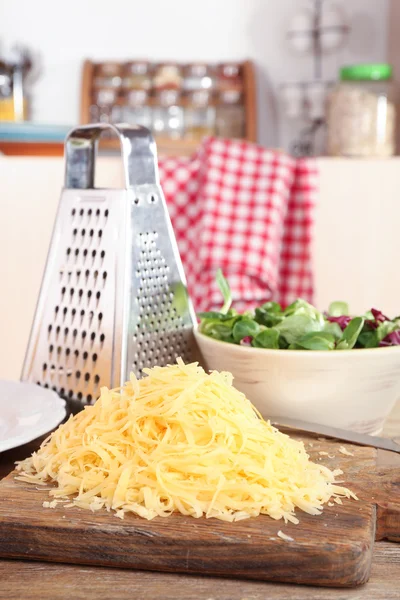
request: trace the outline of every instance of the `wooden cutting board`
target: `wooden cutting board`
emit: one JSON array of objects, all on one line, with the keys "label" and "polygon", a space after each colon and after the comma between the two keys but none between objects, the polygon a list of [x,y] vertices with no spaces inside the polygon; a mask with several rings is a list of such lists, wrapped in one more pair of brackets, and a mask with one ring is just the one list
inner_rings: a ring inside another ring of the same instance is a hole
[{"label": "wooden cutting board", "polygon": [[[194,519],[179,515],[147,521],[132,515],[122,520],[104,511],[94,513],[76,508],[64,509],[61,504],[52,509],[42,507],[42,503],[49,500],[48,492],[35,486],[16,481],[14,472],[0,483],[0,557],[33,559],[56,562],[122,567],[145,570],[189,573],[328,586],[354,587],[367,581],[370,571],[374,539],[388,539],[400,542],[400,469],[376,470],[376,450],[345,444],[353,456],[342,455],[340,442],[302,438],[312,458],[332,468],[341,468],[344,472],[343,481],[359,495],[359,501],[343,500],[343,505],[326,506],[322,515],[314,517],[298,511],[299,525],[292,525],[263,516],[234,523],[226,523],[213,519]],[[281,539],[277,534],[279,530],[291,537],[292,541]],[[319,452],[327,452],[331,458]]]}]

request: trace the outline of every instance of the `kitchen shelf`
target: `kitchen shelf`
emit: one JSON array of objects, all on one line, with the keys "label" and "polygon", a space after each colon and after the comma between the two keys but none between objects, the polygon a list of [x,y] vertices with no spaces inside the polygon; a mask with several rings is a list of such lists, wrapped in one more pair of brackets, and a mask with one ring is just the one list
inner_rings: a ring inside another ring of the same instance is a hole
[{"label": "kitchen shelf", "polygon": [[[245,120],[244,135],[243,139],[252,142],[257,142],[257,122],[256,89],[254,65],[248,60],[243,62],[239,63],[241,68],[241,84],[243,92],[243,101]],[[81,107],[80,120],[81,124],[86,124],[90,122],[90,107],[92,103],[93,85],[96,66],[102,63],[95,63],[90,60],[85,60],[82,69],[81,102]],[[162,137],[156,138],[158,154],[162,156],[188,156],[193,154],[201,143],[197,140],[181,138],[173,139]],[[101,141],[100,148],[105,151],[113,152],[118,150],[118,140],[107,139]]]}]

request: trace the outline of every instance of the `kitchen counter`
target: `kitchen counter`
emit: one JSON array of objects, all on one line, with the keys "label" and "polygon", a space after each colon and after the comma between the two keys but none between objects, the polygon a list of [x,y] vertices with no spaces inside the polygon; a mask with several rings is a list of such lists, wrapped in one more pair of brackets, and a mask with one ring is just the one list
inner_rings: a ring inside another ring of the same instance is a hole
[{"label": "kitchen counter", "polygon": [[[249,581],[168,574],[76,565],[66,565],[24,561],[0,560],[0,600],[20,600],[27,597],[31,600],[97,600],[102,597],[111,600],[181,600],[287,600],[400,600],[400,544],[380,542],[375,545],[371,579],[366,585],[352,589],[333,589]],[[0,478],[12,469],[14,461],[28,455],[38,444],[34,442],[24,447],[0,454]],[[384,435],[400,435],[400,401],[387,422]],[[400,455],[379,450],[379,464],[400,466]]]}]

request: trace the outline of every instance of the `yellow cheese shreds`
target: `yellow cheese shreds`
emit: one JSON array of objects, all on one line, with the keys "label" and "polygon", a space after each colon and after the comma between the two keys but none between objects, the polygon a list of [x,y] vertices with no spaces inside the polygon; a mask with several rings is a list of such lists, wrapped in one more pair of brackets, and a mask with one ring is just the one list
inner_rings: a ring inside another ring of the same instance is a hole
[{"label": "yellow cheese shreds", "polygon": [[215,517],[229,522],[261,514],[298,523],[294,513],[297,508],[314,515],[319,514],[324,503],[338,496],[353,496],[350,491],[335,484],[335,475],[326,467],[311,462],[302,442],[291,439],[263,420],[248,399],[233,387],[231,374],[214,372],[208,374],[195,363],[186,365],[179,359],[176,365],[145,370],[147,376],[139,381],[134,377],[121,389],[102,388],[100,397],[94,405],[87,407],[58,428],[31,457],[19,463],[20,479],[34,483],[43,482],[56,483],[48,493],[56,498],[71,496],[72,505],[96,511],[103,508],[116,510],[118,517],[129,511],[149,520],[157,516],[166,517],[175,511],[196,517]]}]

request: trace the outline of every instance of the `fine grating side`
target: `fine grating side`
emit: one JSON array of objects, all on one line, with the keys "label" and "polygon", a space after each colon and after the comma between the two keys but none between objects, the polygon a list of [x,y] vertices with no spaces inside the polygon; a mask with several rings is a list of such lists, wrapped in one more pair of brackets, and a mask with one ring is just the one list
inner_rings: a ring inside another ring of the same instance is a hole
[{"label": "fine grating side", "polygon": [[[174,361],[177,356],[181,356],[185,361],[190,359],[190,348],[187,334],[184,328],[185,322],[174,306],[174,294],[170,289],[168,278],[169,268],[163,255],[157,244],[157,231],[151,231],[146,233],[140,233],[138,244],[140,249],[136,269],[136,276],[140,281],[138,300],[138,320],[133,330],[133,339],[136,349],[131,367],[134,372],[141,376],[143,367],[153,364],[165,365]],[[159,343],[161,336],[162,344]]]},{"label": "fine grating side", "polygon": [[[103,124],[82,127],[71,132],[66,141],[66,185],[62,193],[21,378],[52,389],[77,406],[93,403],[99,395],[101,386],[117,387],[127,380],[132,370],[138,378],[143,375],[143,368],[173,363],[179,355],[186,361],[191,361],[193,350],[192,328],[195,318],[187,292],[185,278],[162,191],[158,182],[155,146],[150,134],[145,128],[122,125],[112,126]],[[126,187],[122,189],[94,189],[95,142],[102,131],[110,128],[120,137],[125,170]]]}]

